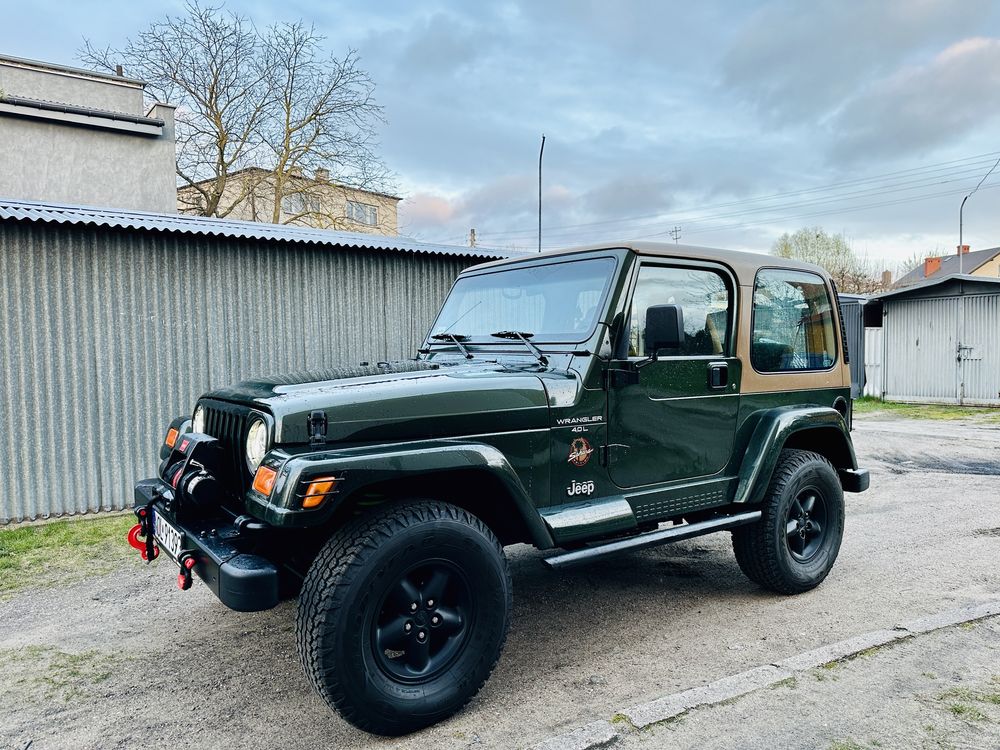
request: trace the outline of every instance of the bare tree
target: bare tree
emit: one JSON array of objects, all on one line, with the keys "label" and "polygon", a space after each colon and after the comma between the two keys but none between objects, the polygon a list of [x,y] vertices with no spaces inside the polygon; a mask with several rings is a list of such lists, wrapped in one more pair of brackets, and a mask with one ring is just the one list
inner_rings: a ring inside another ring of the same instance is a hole
[{"label": "bare tree", "polygon": [[154,22],[119,49],[96,47],[86,39],[79,58],[90,67],[112,71],[123,63],[130,75],[147,81],[147,91],[156,99],[176,105],[177,173],[185,189],[180,194],[190,212],[225,218],[238,208],[257,220],[343,226],[343,201],[329,201],[331,193],[350,187],[384,191],[389,185],[389,175],[376,154],[375,124],[383,119],[381,107],[374,101],[374,82],[360,66],[357,53],[350,50],[343,59],[322,55],[323,37],[301,22],[281,23],[260,31],[245,16],[189,0],[182,15]]},{"label": "bare tree", "polygon": [[879,291],[881,287],[881,278],[870,261],[856,252],[842,234],[829,235],[820,226],[801,229],[792,234],[784,233],[773,245],[772,254],[777,256],[811,262],[824,268],[834,280],[840,292],[863,294]]},{"label": "bare tree", "polygon": [[[344,186],[383,191],[388,181],[387,173],[376,155],[373,122],[382,120],[382,108],[373,101],[374,83],[366,71],[360,68],[357,52],[351,49],[343,59],[321,56],[320,37],[311,26],[299,22],[273,25],[262,41],[271,102],[271,115],[261,123],[260,135],[273,169],[273,203],[270,221],[277,223],[282,219],[282,203],[293,197],[294,210],[286,212],[286,223],[304,220],[339,227],[346,217],[336,209],[344,202],[328,200],[330,192]],[[310,179],[299,179],[306,171],[312,175]]]}]

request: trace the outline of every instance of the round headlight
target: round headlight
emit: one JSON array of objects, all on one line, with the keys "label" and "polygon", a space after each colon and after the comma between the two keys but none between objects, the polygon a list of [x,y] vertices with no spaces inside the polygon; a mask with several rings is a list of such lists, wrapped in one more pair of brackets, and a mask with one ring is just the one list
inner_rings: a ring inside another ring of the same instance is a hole
[{"label": "round headlight", "polygon": [[268,434],[267,426],[263,420],[257,419],[252,422],[247,433],[246,448],[246,459],[249,467],[252,472],[256,471],[267,452]]},{"label": "round headlight", "polygon": [[201,406],[197,406],[193,414],[191,431],[195,433],[204,433],[205,425],[204,411]]}]

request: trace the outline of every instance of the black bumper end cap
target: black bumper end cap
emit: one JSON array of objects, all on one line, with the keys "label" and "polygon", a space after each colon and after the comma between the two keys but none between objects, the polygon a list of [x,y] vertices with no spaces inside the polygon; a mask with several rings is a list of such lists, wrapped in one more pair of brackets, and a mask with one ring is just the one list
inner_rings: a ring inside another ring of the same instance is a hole
[{"label": "black bumper end cap", "polygon": [[840,469],[838,472],[842,487],[845,492],[859,493],[868,490],[870,483],[870,477],[868,469]]},{"label": "black bumper end cap", "polygon": [[223,604],[234,610],[244,612],[262,611],[275,607],[279,602],[279,575],[276,566],[270,561],[257,555],[247,554],[240,554],[231,558],[219,566],[217,595]]}]

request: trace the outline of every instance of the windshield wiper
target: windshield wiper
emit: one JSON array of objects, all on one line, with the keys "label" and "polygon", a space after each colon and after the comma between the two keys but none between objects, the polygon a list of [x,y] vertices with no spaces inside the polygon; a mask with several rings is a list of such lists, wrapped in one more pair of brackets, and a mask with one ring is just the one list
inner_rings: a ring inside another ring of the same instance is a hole
[{"label": "windshield wiper", "polygon": [[541,365],[547,366],[548,361],[545,355],[529,340],[534,334],[529,332],[509,331],[500,331],[490,334],[491,336],[504,339],[519,340],[523,342],[531,353],[535,356]]},{"label": "windshield wiper", "polygon": [[465,335],[444,332],[432,335],[430,338],[436,341],[450,341],[456,345],[466,359],[472,359],[473,356],[464,345],[462,341],[466,341],[470,338]]}]

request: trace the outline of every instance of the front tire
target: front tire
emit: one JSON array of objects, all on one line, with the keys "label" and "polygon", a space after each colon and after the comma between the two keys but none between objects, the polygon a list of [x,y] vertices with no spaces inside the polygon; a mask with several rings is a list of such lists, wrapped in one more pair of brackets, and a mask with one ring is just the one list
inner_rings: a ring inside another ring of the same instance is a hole
[{"label": "front tire", "polygon": [[844,529],[844,499],[838,475],[828,460],[820,454],[802,450],[786,449],[781,452],[766,495],[761,505],[762,517],[757,523],[732,530],[734,552],[740,568],[751,580],[773,591],[784,594],[798,594],[816,587],[827,577],[839,553]]},{"label": "front tire", "polygon": [[416,501],[391,506],[358,520],[334,534],[320,552],[306,576],[298,604],[297,637],[299,652],[306,674],[320,695],[350,723],[372,733],[395,736],[435,723],[460,710],[480,689],[498,661],[509,627],[512,597],[509,570],[502,548],[488,526],[464,509],[440,502]]}]

